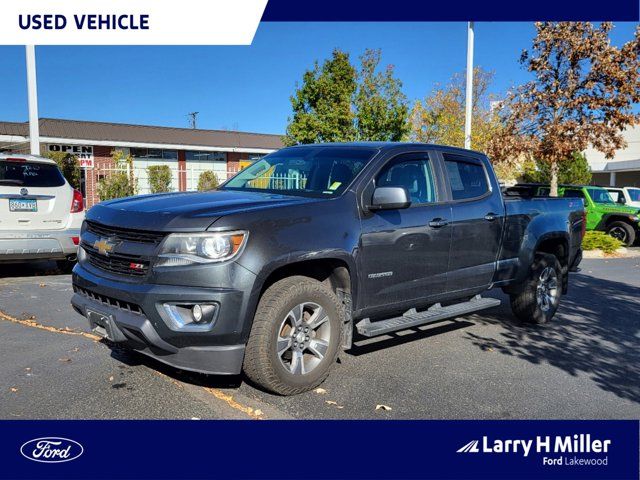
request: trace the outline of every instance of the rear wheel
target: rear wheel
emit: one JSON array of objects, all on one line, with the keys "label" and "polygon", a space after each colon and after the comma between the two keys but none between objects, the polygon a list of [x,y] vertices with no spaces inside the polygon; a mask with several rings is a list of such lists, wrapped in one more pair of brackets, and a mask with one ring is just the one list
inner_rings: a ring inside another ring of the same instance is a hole
[{"label": "rear wheel", "polygon": [[554,255],[541,253],[536,255],[529,275],[520,291],[510,295],[512,311],[517,318],[524,322],[539,324],[547,323],[554,315],[559,305],[562,292],[562,267]]},{"label": "rear wheel", "polygon": [[295,276],[277,282],[265,291],[258,305],[246,350],[243,369],[248,378],[260,386],[272,392],[283,395],[292,395],[313,389],[325,380],[334,364],[341,344],[342,316],[341,304],[331,289],[323,283],[307,277]]},{"label": "rear wheel", "polygon": [[611,236],[618,239],[626,246],[631,246],[635,241],[636,234],[635,230],[632,225],[622,221],[613,221],[607,228],[607,233]]}]

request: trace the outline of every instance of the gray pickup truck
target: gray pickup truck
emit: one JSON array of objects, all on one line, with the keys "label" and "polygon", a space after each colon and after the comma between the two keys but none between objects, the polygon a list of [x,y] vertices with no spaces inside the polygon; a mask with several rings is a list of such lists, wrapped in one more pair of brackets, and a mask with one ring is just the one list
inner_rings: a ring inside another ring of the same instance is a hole
[{"label": "gray pickup truck", "polygon": [[388,143],[314,144],[285,148],[257,161],[214,191],[145,195],[96,204],[88,213],[82,229],[78,261],[73,273],[73,306],[99,335],[181,369],[213,374],[245,374],[251,381],[270,391],[287,396],[317,387],[327,376],[341,348],[351,349],[354,332],[366,338],[460,316],[498,305],[500,300],[480,297],[480,293],[498,286],[510,295],[513,313],[523,322],[545,323],[552,318],[568,285],[568,273],[580,263],[585,220],[581,198],[503,198],[489,160],[478,152],[432,145]]}]

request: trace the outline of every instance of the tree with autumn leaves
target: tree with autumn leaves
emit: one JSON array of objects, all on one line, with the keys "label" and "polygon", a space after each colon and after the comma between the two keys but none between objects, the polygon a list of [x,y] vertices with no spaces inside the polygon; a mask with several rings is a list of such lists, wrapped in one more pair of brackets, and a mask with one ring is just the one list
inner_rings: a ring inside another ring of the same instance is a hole
[{"label": "tree with autumn leaves", "polygon": [[622,131],[640,120],[632,106],[640,101],[640,28],[636,30],[634,39],[619,47],[612,45],[608,34],[614,26],[606,21],[597,26],[587,22],[540,22],[536,24],[536,35],[531,48],[523,52],[520,61],[532,75],[532,79],[508,95],[501,109],[501,119],[504,127],[491,141],[490,149],[496,161],[508,161],[522,154],[529,155],[548,166],[549,170],[552,196],[557,196],[559,163],[591,146],[611,158],[616,150],[625,147]]},{"label": "tree with autumn leaves", "polygon": [[[640,101],[640,27],[633,39],[618,48],[610,43],[609,34],[614,25],[605,21],[597,26],[587,22],[546,22],[535,24],[536,32],[531,48],[523,52],[519,62],[533,75],[530,81],[516,88],[494,104],[488,93],[492,74],[479,68],[474,69],[472,148],[486,153],[499,171],[508,172],[513,164],[535,161],[541,171],[550,178],[552,196],[556,195],[561,162],[576,162],[576,155],[591,146],[611,157],[616,150],[625,147],[622,131],[640,120],[633,107]],[[465,87],[462,74],[455,75],[447,86],[435,88],[430,96],[416,102],[410,113],[400,80],[394,76],[393,66],[380,70],[380,51],[368,50],[362,55],[360,70],[351,64],[347,53],[335,49],[330,59],[306,72],[291,101],[293,109],[285,138],[285,144],[362,140],[411,140],[457,146],[464,145],[464,107]]]}]

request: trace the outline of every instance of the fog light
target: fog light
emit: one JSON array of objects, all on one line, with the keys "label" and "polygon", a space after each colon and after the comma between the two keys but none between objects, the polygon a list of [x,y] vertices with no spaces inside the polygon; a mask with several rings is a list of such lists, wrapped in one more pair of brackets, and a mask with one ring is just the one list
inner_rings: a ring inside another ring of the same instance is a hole
[{"label": "fog light", "polygon": [[218,304],[214,302],[207,304],[203,303],[199,304],[179,303],[164,303],[158,305],[158,312],[170,329],[176,331],[208,331],[214,326]]},{"label": "fog light", "polygon": [[196,323],[201,321],[203,316],[203,314],[202,307],[198,304],[196,304],[192,309],[192,314],[193,318]]}]

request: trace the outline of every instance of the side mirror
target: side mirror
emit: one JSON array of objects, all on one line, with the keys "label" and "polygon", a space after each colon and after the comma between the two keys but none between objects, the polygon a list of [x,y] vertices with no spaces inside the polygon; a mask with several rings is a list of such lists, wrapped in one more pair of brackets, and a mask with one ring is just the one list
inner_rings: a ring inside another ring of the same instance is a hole
[{"label": "side mirror", "polygon": [[378,210],[401,209],[407,208],[412,204],[407,191],[404,187],[379,187],[374,190],[370,207],[371,210]]}]

